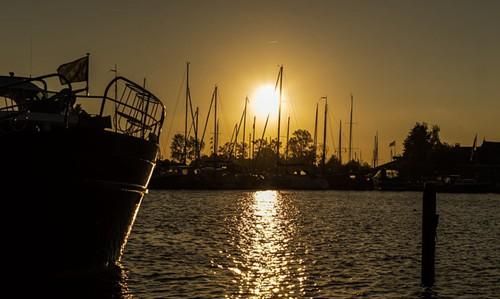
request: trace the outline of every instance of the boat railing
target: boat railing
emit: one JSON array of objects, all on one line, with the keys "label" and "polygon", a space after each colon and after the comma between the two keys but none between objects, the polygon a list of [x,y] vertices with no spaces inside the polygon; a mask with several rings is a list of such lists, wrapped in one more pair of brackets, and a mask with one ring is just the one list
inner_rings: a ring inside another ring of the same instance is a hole
[{"label": "boat railing", "polygon": [[[17,77],[12,76],[8,78],[12,81],[6,84],[0,84],[0,95],[3,99],[0,103],[0,122],[6,120],[15,119],[19,115],[30,111],[32,104],[49,98],[61,96],[62,94],[69,95],[74,93],[71,83],[63,76],[57,73],[54,73],[31,78]],[[48,90],[47,80],[52,78],[58,78],[64,88],[57,92]],[[64,118],[64,122],[67,124],[69,109],[65,109]]]},{"label": "boat railing", "polygon": [[158,97],[149,91],[128,79],[123,77],[115,77],[107,86],[103,96],[95,96],[79,95],[76,99],[81,101],[90,100],[101,100],[98,115],[101,117],[111,116],[112,120],[112,129],[116,132],[145,139],[150,139],[159,138],[164,120],[165,116],[165,107]]},{"label": "boat railing", "polygon": [[[18,115],[27,112],[33,112],[33,104],[42,103],[46,100],[55,97],[64,98],[67,105],[58,113],[64,115],[64,123],[68,127],[70,115],[76,113],[85,114],[91,117],[110,118],[112,121],[110,129],[120,133],[154,141],[158,141],[165,116],[165,106],[154,94],[130,80],[123,77],[116,77],[106,86],[104,95],[97,96],[80,94],[87,89],[74,90],[66,78],[58,74],[51,74],[33,78],[16,78],[15,82],[0,86],[0,96],[4,97],[0,104],[0,121],[14,118]],[[48,91],[46,80],[53,77],[59,78],[60,82],[67,82],[59,92]],[[11,91],[15,89],[18,94],[14,97]]]}]

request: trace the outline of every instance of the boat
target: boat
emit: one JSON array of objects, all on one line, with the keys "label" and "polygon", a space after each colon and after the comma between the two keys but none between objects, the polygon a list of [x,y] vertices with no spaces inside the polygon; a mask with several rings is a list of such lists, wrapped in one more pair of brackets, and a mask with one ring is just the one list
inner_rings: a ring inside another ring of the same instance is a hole
[{"label": "boat", "polygon": [[124,248],[145,193],[159,154],[159,142],[166,108],[156,96],[145,88],[124,77],[117,76],[109,82],[102,95],[88,95],[88,85],[83,89],[75,89],[74,85],[81,80],[70,72],[59,72],[55,73],[31,78],[20,76],[0,76],[0,150],[2,178],[0,184],[3,194],[2,207],[4,215],[2,222],[5,232],[2,239],[5,255],[16,269],[35,270],[39,277],[53,277],[106,270],[115,267],[123,254]]}]

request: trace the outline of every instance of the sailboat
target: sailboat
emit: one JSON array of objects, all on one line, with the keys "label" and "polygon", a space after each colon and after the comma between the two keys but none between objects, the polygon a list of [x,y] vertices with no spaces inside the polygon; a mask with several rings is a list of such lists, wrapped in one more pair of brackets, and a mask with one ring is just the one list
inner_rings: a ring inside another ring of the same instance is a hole
[{"label": "sailboat", "polygon": [[[279,98],[277,128],[277,142],[276,151],[277,171],[274,175],[270,176],[270,183],[274,188],[283,189],[314,190],[323,190],[329,187],[328,182],[322,175],[318,175],[312,171],[308,172],[303,170],[306,168],[312,168],[305,165],[294,165],[289,163],[286,159],[288,155],[289,126],[290,124],[288,117],[286,148],[285,160],[283,162],[280,156],[280,138],[281,120],[283,77],[283,66],[280,66],[275,88],[279,88]],[[322,166],[323,172],[325,168],[326,142],[326,128],[327,110],[326,97],[322,97],[325,101],[324,139],[323,144]],[[316,134],[317,128],[315,128],[315,143],[314,147],[316,150]]]}]

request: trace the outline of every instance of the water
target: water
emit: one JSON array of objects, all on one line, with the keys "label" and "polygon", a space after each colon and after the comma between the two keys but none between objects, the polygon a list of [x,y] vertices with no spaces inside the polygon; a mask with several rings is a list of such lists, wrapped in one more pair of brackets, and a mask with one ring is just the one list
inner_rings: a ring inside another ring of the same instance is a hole
[{"label": "water", "polygon": [[344,192],[326,191],[309,192],[275,191],[246,192],[240,191],[152,191],[144,200],[123,258],[123,288],[119,297],[146,298],[400,298],[500,298],[500,195],[486,194],[476,195],[438,194],[438,212],[440,216],[437,245],[436,284],[431,290],[424,290],[420,285],[421,193]]}]

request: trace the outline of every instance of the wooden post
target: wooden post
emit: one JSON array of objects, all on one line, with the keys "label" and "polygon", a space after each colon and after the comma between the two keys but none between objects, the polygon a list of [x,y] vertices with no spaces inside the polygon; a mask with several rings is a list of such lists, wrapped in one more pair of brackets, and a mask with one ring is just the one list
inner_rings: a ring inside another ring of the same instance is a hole
[{"label": "wooden post", "polygon": [[433,183],[426,183],[424,189],[422,205],[422,242],[421,277],[422,286],[429,287],[433,286],[435,279],[435,257],[436,233],[439,217],[436,213],[436,189]]}]

